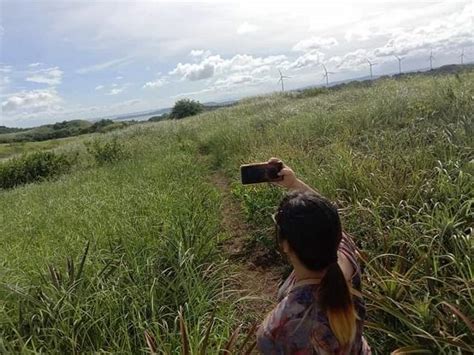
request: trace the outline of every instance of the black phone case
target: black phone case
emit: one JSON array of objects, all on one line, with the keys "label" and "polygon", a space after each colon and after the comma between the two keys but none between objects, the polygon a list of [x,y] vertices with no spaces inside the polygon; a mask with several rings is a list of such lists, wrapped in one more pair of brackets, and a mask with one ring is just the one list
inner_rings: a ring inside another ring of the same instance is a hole
[{"label": "black phone case", "polygon": [[242,184],[250,184],[268,182],[279,181],[283,180],[283,177],[277,175],[279,171],[283,168],[283,163],[260,163],[258,164],[253,164],[245,165],[241,166],[241,178]]}]

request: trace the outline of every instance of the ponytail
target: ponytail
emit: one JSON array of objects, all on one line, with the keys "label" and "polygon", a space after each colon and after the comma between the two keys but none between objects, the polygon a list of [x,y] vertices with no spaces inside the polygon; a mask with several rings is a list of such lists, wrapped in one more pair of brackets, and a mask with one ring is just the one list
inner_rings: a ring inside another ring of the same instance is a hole
[{"label": "ponytail", "polygon": [[326,312],[331,329],[334,334],[343,348],[350,345],[355,338],[356,328],[356,315],[350,291],[348,284],[340,267],[336,261],[329,265],[325,274],[321,281],[319,289],[319,298],[322,309]]}]

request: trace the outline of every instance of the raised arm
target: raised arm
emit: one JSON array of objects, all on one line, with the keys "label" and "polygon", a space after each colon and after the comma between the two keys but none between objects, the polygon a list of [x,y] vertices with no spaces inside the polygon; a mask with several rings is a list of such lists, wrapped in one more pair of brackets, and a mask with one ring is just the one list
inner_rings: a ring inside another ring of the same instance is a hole
[{"label": "raised arm", "polygon": [[279,176],[283,176],[283,180],[278,182],[272,182],[274,184],[281,187],[286,188],[292,191],[302,191],[300,192],[310,191],[316,194],[321,196],[319,192],[309,186],[301,180],[296,177],[296,175],[292,169],[284,164],[280,159],[273,157],[267,162],[272,163],[279,162],[283,164],[283,168],[278,174]]}]

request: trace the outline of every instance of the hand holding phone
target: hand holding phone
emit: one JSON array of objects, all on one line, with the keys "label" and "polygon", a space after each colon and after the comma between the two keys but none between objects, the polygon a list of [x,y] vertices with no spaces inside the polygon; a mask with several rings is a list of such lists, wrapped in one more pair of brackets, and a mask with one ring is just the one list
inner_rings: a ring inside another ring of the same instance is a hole
[{"label": "hand holding phone", "polygon": [[241,178],[242,184],[250,184],[266,182],[282,181],[284,177],[277,174],[283,169],[283,163],[280,161],[270,161],[268,162],[242,165],[240,168],[241,172]]}]

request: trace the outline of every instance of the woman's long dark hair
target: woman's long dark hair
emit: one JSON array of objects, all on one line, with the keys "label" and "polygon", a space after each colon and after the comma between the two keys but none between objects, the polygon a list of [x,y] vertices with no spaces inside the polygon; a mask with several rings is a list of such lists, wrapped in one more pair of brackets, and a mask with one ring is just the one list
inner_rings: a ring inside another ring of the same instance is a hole
[{"label": "woman's long dark hair", "polygon": [[305,267],[311,270],[318,271],[327,269],[320,283],[318,294],[320,305],[327,315],[331,329],[342,347],[348,346],[354,340],[356,329],[356,315],[349,287],[342,271],[337,262],[337,252],[342,236],[342,227],[336,207],[325,199],[313,193],[307,192],[293,192],[284,197],[280,204],[276,215],[278,242],[286,240],[293,251]]}]

